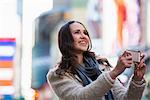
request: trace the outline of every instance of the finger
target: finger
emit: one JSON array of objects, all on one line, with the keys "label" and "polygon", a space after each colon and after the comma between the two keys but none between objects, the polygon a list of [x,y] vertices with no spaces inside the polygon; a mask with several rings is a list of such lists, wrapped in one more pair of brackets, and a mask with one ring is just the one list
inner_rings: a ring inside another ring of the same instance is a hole
[{"label": "finger", "polygon": [[138,67],[141,69],[145,68],[146,70],[146,64],[144,63],[140,66]]},{"label": "finger", "polygon": [[140,59],[140,61],[144,59],[145,55],[143,54],[141,54]]},{"label": "finger", "polygon": [[131,52],[127,51],[126,50],[124,56],[126,57],[127,56],[131,56],[132,55]]},{"label": "finger", "polygon": [[140,52],[141,54],[139,55],[144,56],[146,55],[146,54],[142,52]]},{"label": "finger", "polygon": [[145,59],[142,59],[138,66],[140,69],[143,65],[144,63],[145,65],[144,60]]},{"label": "finger", "polygon": [[132,65],[133,61],[131,60],[127,60],[126,63],[129,64],[130,64],[130,67]]},{"label": "finger", "polygon": [[126,60],[132,60],[132,55],[128,55],[127,57],[126,55]]},{"label": "finger", "polygon": [[129,63],[127,62],[132,63],[132,56],[127,56],[129,57],[120,57],[120,61],[122,61],[124,63]]},{"label": "finger", "polygon": [[126,60],[132,60],[132,56],[130,55],[126,56],[122,56],[118,58],[123,61]]},{"label": "finger", "polygon": [[126,67],[129,68],[132,66],[132,61],[126,61],[124,62]]},{"label": "finger", "polygon": [[131,55],[130,55],[126,57],[126,63],[130,64],[131,67],[132,62],[133,64],[132,57]]},{"label": "finger", "polygon": [[122,55],[120,55],[125,57],[130,55],[132,54],[128,51],[124,51]]},{"label": "finger", "polygon": [[144,76],[144,75],[146,72],[146,65],[144,64],[142,68],[138,68],[134,70],[136,71],[134,73],[139,76]]},{"label": "finger", "polygon": [[131,51],[130,50],[126,50],[126,53],[131,55]]}]

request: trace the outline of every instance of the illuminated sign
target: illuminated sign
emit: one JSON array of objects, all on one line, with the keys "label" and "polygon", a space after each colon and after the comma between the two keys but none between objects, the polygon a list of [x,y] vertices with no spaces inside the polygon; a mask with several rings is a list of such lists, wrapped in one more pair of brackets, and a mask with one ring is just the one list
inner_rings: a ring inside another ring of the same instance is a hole
[{"label": "illuminated sign", "polygon": [[15,38],[0,38],[0,93],[1,95],[12,94],[14,93],[13,79],[14,71],[13,66],[14,58],[15,54],[16,42]]}]

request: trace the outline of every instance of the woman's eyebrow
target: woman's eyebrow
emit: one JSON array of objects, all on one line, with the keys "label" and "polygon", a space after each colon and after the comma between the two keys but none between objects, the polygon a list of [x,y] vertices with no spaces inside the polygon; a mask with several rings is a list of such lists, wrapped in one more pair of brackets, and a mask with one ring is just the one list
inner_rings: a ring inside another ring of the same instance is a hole
[{"label": "woman's eyebrow", "polygon": [[[80,29],[77,29],[73,31],[75,32],[78,31],[76,32],[82,31]],[[82,30],[85,31],[87,30]]]},{"label": "woman's eyebrow", "polygon": [[80,30],[78,28],[77,30],[73,30],[73,34],[75,32],[80,32]]}]

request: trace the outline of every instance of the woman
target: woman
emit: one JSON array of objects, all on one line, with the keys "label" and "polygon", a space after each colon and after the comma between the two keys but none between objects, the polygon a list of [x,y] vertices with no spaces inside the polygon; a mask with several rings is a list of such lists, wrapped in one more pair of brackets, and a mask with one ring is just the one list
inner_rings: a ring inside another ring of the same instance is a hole
[{"label": "woman", "polygon": [[143,77],[145,73],[146,66],[144,62],[144,59],[142,58],[140,63],[139,64],[135,64],[135,71],[133,76],[129,84],[129,87],[127,88],[124,87],[117,78],[117,76],[121,74],[126,68],[130,68],[133,62],[131,53],[125,51],[119,58],[116,67],[112,70],[110,70],[110,66],[107,60],[96,57],[93,52],[90,52],[91,48],[92,47],[90,38],[88,33],[84,25],[81,23],[77,21],[71,21],[62,26],[59,32],[58,37],[59,48],[62,55],[62,57],[61,61],[55,68],[50,70],[47,76],[47,79],[49,84],[53,89],[55,93],[56,93],[60,100],[140,100],[146,83],[144,78]]}]

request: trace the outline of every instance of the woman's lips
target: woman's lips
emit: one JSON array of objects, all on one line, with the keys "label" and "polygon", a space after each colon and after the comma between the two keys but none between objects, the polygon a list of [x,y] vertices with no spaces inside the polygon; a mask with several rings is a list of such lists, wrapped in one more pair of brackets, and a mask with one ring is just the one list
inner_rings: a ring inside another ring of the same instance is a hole
[{"label": "woman's lips", "polygon": [[89,43],[85,40],[80,41],[78,42],[83,45],[87,45]]}]

